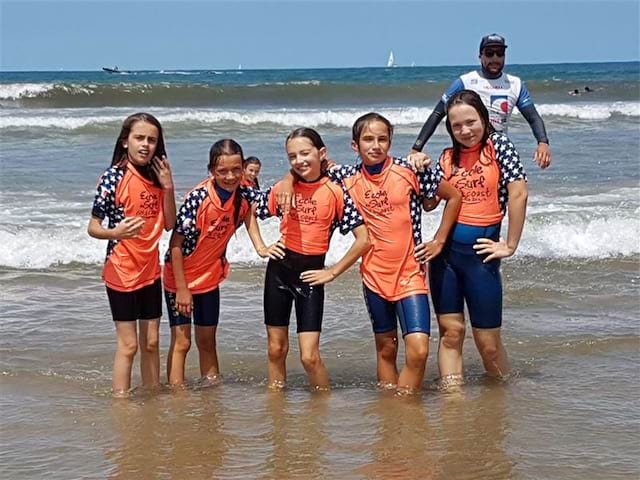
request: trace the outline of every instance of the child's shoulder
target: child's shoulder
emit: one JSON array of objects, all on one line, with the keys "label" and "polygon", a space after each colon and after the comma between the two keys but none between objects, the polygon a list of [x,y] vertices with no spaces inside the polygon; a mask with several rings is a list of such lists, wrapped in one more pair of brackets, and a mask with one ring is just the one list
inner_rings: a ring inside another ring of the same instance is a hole
[{"label": "child's shoulder", "polygon": [[107,177],[121,177],[125,174],[125,169],[121,166],[115,165],[109,167],[105,170],[101,176],[102,178]]},{"label": "child's shoulder", "polygon": [[104,188],[115,188],[123,177],[125,172],[123,168],[119,166],[111,166],[104,171],[100,177],[97,184]]},{"label": "child's shoulder", "polygon": [[197,185],[185,195],[185,201],[193,201],[195,200],[200,202],[205,199],[208,195],[208,191],[207,186],[205,182],[201,182],[201,183]]}]

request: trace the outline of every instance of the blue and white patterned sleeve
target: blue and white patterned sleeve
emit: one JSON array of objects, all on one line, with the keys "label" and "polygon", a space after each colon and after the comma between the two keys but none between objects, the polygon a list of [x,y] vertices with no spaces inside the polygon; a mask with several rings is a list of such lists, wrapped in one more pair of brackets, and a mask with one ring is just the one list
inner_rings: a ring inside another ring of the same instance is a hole
[{"label": "blue and white patterned sleeve", "polygon": [[327,171],[327,175],[332,181],[336,183],[341,184],[344,178],[350,177],[356,174],[358,170],[356,165],[337,165]]},{"label": "blue and white patterned sleeve", "polygon": [[364,224],[364,220],[357,209],[353,200],[347,191],[343,190],[343,201],[344,205],[343,209],[342,216],[339,220],[339,229],[341,234],[345,235],[350,232],[358,226]]},{"label": "blue and white patterned sleeve", "polygon": [[274,186],[268,188],[266,192],[262,192],[256,204],[256,214],[257,218],[263,220],[268,218],[276,214],[281,217],[279,209],[273,212],[270,208],[270,199],[272,195],[275,195]]},{"label": "blue and white patterned sleeve", "polygon": [[243,198],[252,205],[257,204],[264,201],[263,199],[266,195],[266,193],[255,187],[244,185],[240,185],[238,189],[241,196]]},{"label": "blue and white patterned sleeve", "polygon": [[269,187],[265,192],[257,188],[248,186],[239,186],[240,195],[252,205],[256,207],[256,214],[257,218],[264,220],[272,215],[269,209],[269,197],[273,188],[274,187]]},{"label": "blue and white patterned sleeve", "polygon": [[408,169],[412,170],[412,166],[411,165],[406,158],[400,157],[392,157],[393,163]]},{"label": "blue and white patterned sleeve", "polygon": [[[182,205],[179,209],[176,218],[176,224],[174,228],[174,232],[184,236],[182,248],[182,252],[185,257],[191,254],[194,250],[201,232],[197,229],[197,219],[198,211],[203,201],[208,197],[207,187],[201,187],[193,190],[187,195]],[[169,252],[167,252],[166,262],[169,257]]]},{"label": "blue and white patterned sleeve", "polygon": [[117,186],[123,175],[122,170],[117,167],[111,167],[105,171],[99,179],[92,208],[92,216],[102,220],[107,217],[114,220],[116,211],[116,200],[115,198]]},{"label": "blue and white patterned sleeve", "polygon": [[198,210],[203,201],[207,196],[207,189],[205,187],[192,190],[186,197],[183,204],[179,209],[176,218],[176,223],[174,229],[175,232],[187,238],[192,238],[197,232],[196,222]]},{"label": "blue and white patterned sleeve", "polygon": [[437,162],[435,164],[433,169],[434,173],[438,180],[438,185],[443,179],[447,180],[445,177],[445,173],[441,163],[442,157],[442,153],[441,156]]},{"label": "blue and white patterned sleeve", "polygon": [[430,168],[427,168],[420,172],[417,173],[417,178],[419,183],[420,189],[420,197],[423,199],[431,199],[435,197],[441,181],[442,175],[438,175],[435,171]]},{"label": "blue and white patterned sleeve", "polygon": [[501,171],[503,181],[507,184],[517,180],[527,180],[525,171],[516,148],[506,135],[499,132],[495,132],[490,137],[493,143],[496,154],[496,159]]},{"label": "blue and white patterned sleeve", "polygon": [[[419,199],[421,200],[434,198],[440,183],[441,177],[437,175],[431,168],[426,168],[421,172],[414,172],[418,181],[420,190],[419,195]],[[410,170],[413,172],[411,165],[405,158],[394,157],[393,159],[394,163]]]}]

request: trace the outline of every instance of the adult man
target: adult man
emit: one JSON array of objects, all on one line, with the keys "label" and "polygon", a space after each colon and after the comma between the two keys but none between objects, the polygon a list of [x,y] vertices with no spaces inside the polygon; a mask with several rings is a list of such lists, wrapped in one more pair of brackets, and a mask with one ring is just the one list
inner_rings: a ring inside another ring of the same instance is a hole
[{"label": "adult man", "polygon": [[464,89],[476,91],[482,99],[490,114],[490,121],[497,131],[507,133],[507,122],[515,105],[529,124],[538,143],[534,156],[534,161],[543,169],[548,167],[551,162],[551,154],[543,120],[538,113],[523,81],[518,77],[504,73],[505,53],[507,46],[503,37],[494,33],[482,38],[479,49],[479,57],[481,64],[481,71],[473,71],[463,75],[454,81],[444,94],[423,126],[417,139],[411,150],[417,152],[422,150],[425,144],[434,132],[437,126],[445,115],[445,106],[448,99],[455,93]]}]

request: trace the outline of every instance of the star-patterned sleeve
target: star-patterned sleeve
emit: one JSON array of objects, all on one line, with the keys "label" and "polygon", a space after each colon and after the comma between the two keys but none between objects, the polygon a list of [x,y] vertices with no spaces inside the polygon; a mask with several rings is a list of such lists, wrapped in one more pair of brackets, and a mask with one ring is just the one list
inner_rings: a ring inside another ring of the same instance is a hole
[{"label": "star-patterned sleeve", "polygon": [[206,186],[195,189],[188,193],[176,216],[176,222],[174,231],[184,237],[183,248],[183,255],[187,256],[192,252],[196,245],[200,232],[197,228],[197,218],[198,210],[204,200],[208,195]]},{"label": "star-patterned sleeve", "polygon": [[504,215],[508,202],[508,193],[507,184],[517,180],[526,180],[526,174],[518,153],[512,142],[503,133],[495,132],[489,137],[493,143],[496,154],[496,159],[501,171],[501,175],[498,190],[499,204]]},{"label": "star-patterned sleeve", "polygon": [[247,185],[239,185],[238,190],[242,198],[243,198],[252,205],[261,203],[266,201],[267,196],[267,192],[260,190],[259,188]]},{"label": "star-patterned sleeve", "polygon": [[440,175],[429,167],[422,170],[424,171],[416,173],[420,188],[420,195],[421,199],[431,199],[435,197],[443,175]]},{"label": "star-patterned sleeve", "polygon": [[[415,173],[417,179],[420,187],[419,198],[421,200],[434,198],[440,183],[441,175],[437,175],[431,168],[425,168],[423,171]],[[410,170],[413,172],[411,165],[405,158],[395,157],[393,159],[394,163]]]},{"label": "star-patterned sleeve", "polygon": [[256,214],[257,218],[263,220],[276,215],[280,217],[282,216],[280,211],[277,205],[276,199],[277,185],[268,188],[264,193],[256,204]]},{"label": "star-patterned sleeve", "polygon": [[359,168],[355,165],[337,165],[327,171],[327,174],[331,180],[337,183],[342,183],[343,179],[350,177],[356,174]]},{"label": "star-patterned sleeve", "polygon": [[265,192],[255,187],[241,185],[239,188],[240,195],[252,205],[256,207],[256,216],[260,219],[265,219],[275,214],[270,212],[270,199],[273,191],[273,187],[268,188]]},{"label": "star-patterned sleeve", "polygon": [[496,132],[490,136],[496,152],[496,161],[500,167],[502,179],[507,184],[517,180],[526,180],[526,174],[518,153],[515,147],[508,137],[502,133]]},{"label": "star-patterned sleeve", "polygon": [[441,153],[441,154],[438,161],[436,163],[434,167],[434,173],[435,175],[438,179],[438,185],[442,179],[445,178],[445,173],[443,167],[443,160],[445,153],[446,150]]},{"label": "star-patterned sleeve", "polygon": [[363,224],[364,220],[357,209],[353,200],[347,191],[343,190],[343,204],[342,215],[338,222],[339,231],[343,236],[350,232],[358,226]]},{"label": "star-patterned sleeve", "polygon": [[114,222],[117,213],[116,198],[116,189],[119,182],[122,178],[124,173],[122,169],[118,167],[111,167],[105,171],[99,179],[92,208],[92,216],[103,220],[108,217],[110,224]]}]

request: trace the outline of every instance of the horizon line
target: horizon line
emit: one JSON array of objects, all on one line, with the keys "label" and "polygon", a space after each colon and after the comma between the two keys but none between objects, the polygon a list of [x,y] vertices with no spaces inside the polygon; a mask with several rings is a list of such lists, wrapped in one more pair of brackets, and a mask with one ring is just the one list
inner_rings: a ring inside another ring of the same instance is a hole
[{"label": "horizon line", "polygon": [[[124,68],[119,72],[141,72],[164,71],[239,71],[256,71],[279,70],[342,70],[365,69],[385,69],[412,68],[431,68],[454,67],[477,67],[477,64],[444,64],[442,65],[396,65],[392,67],[380,66],[329,67],[282,67],[260,68],[226,68],[204,67],[197,68],[191,67],[180,67],[146,68],[138,69]],[[517,63],[510,63],[505,66],[505,69],[511,66],[548,65],[600,64],[617,63],[640,63],[640,59],[632,60],[585,61],[555,62]],[[5,69],[0,66],[0,73],[47,73],[70,72],[101,72],[103,67],[98,67],[95,69],[71,69],[43,70],[39,69],[29,70]]]}]

